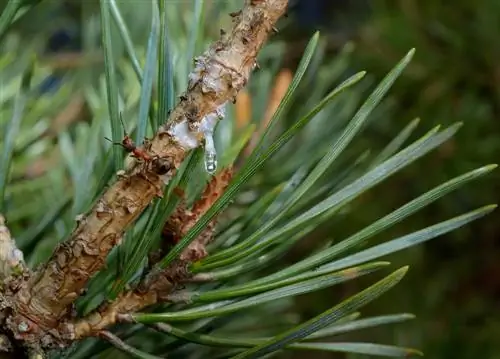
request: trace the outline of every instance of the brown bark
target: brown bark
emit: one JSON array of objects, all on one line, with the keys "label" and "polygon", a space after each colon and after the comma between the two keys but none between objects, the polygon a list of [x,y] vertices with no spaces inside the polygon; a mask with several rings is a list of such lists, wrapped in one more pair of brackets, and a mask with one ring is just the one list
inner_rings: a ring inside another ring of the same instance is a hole
[{"label": "brown bark", "polygon": [[3,285],[5,285],[9,278],[14,274],[21,274],[27,271],[27,269],[23,259],[23,253],[18,249],[14,240],[11,236],[10,232],[6,224],[5,218],[0,213],[0,279]]},{"label": "brown bark", "polygon": [[[223,170],[211,179],[205,188],[199,200],[195,203],[191,209],[186,208],[185,204],[181,203],[172,214],[167,221],[164,226],[162,235],[166,246],[170,246],[175,244],[185,236],[188,232],[207,211],[218,198],[223,194],[229,183],[233,174],[233,170],[231,167]],[[204,239],[201,234],[197,239],[190,244],[183,252],[180,257],[181,260],[186,260],[192,262],[198,258],[206,256],[205,249],[207,242],[210,238]],[[213,221],[206,227],[211,227],[215,225],[215,221]],[[163,251],[165,252],[169,249],[164,247]]]},{"label": "brown bark", "polygon": [[[58,246],[47,263],[39,268],[31,277],[22,283],[12,299],[15,313],[6,320],[14,338],[23,341],[29,346],[49,346],[57,344],[59,333],[57,329],[60,323],[70,318],[73,303],[81,294],[89,279],[102,268],[111,249],[119,243],[124,231],[162,191],[191,148],[198,146],[203,139],[199,128],[201,120],[227,102],[234,100],[239,90],[245,85],[256,62],[256,57],[277,20],[286,10],[288,0],[246,0],[242,11],[233,14],[234,24],[232,31],[221,36],[204,54],[195,60],[196,68],[190,76],[189,86],[170,116],[169,121],[160,128],[145,150],[155,159],[146,163],[137,162],[126,172],[120,174],[117,180],[96,203],[88,214],[79,216],[76,228],[67,241]],[[186,141],[175,129],[180,124],[186,124],[187,134],[196,140]]]},{"label": "brown bark", "polygon": [[[176,289],[176,285],[185,282],[191,275],[187,269],[190,263],[202,259],[207,255],[206,245],[213,241],[216,218],[214,218],[200,235],[182,252],[179,259],[164,270],[150,272],[135,290],[123,292],[113,303],[106,303],[87,317],[76,322],[66,324],[60,329],[73,339],[80,339],[85,337],[98,335],[101,331],[118,321],[121,315],[133,313],[157,303],[167,301]],[[169,238],[181,239],[210,208],[215,201],[223,194],[229,183],[232,176],[232,169],[228,168],[215,175],[207,185],[199,200],[189,209],[183,205],[179,206],[165,225],[166,231],[170,232]]]}]

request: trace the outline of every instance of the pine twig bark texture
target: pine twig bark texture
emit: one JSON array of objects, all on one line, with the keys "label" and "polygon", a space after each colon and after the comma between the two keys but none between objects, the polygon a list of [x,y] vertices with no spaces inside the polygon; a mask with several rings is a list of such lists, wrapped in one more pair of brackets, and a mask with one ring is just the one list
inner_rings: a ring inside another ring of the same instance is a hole
[{"label": "pine twig bark texture", "polygon": [[[175,295],[176,285],[183,283],[191,276],[187,269],[190,263],[202,259],[207,255],[206,247],[213,239],[216,217],[209,224],[205,229],[181,254],[179,259],[163,270],[149,272],[134,290],[126,291],[119,295],[117,299],[110,303],[106,303],[88,316],[73,323],[68,323],[65,332],[71,334],[73,339],[80,339],[85,337],[97,335],[107,327],[123,319],[127,321],[126,314],[133,313],[152,305],[162,302],[168,301],[171,296]],[[200,199],[189,209],[182,205],[178,207],[167,222],[165,227],[169,237],[175,240],[185,235],[207,211],[216,200],[223,194],[229,183],[232,176],[232,168],[223,170],[213,177],[206,187]],[[164,243],[168,246],[172,243]]]},{"label": "pine twig bark texture", "polygon": [[[229,101],[234,101],[238,92],[245,86],[256,63],[256,56],[273,30],[276,22],[287,9],[288,0],[246,0],[242,10],[233,14],[233,29],[228,33],[221,32],[221,37],[202,55],[195,59],[195,68],[189,79],[189,86],[163,126],[159,128],[153,139],[142,149],[149,154],[150,159],[145,161],[137,160],[130,169],[117,173],[117,180],[110,186],[87,214],[78,216],[76,228],[68,239],[57,247],[49,260],[31,275],[18,281],[16,287],[3,293],[2,329],[13,341],[26,348],[47,348],[66,345],[72,340],[88,335],[97,335],[93,329],[82,324],[76,328],[87,328],[75,333],[74,326],[67,323],[78,322],[73,316],[73,303],[83,292],[90,278],[103,268],[107,255],[120,241],[124,232],[156,197],[161,195],[165,186],[176,172],[189,151],[201,144],[204,138],[206,124],[202,122],[215,113]],[[152,284],[136,298],[138,291],[124,293],[120,296],[145,301],[146,293],[151,293],[150,305],[158,299]],[[134,310],[134,306],[125,305],[119,312]],[[172,288],[176,278],[167,278]],[[189,251],[184,253],[185,258],[179,261],[189,260]],[[105,325],[114,323],[112,319]],[[117,304],[114,310],[120,309]],[[147,300],[141,306],[148,304]]]}]

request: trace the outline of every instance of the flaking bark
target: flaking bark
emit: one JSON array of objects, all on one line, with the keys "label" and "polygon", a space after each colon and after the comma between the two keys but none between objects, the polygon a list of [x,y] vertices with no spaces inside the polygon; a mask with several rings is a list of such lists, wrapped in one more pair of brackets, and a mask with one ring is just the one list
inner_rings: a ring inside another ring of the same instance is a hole
[{"label": "flaking bark", "polygon": [[[188,270],[189,264],[207,256],[206,247],[214,238],[214,229],[216,222],[215,217],[200,234],[181,254],[179,259],[163,270],[159,271],[151,271],[134,290],[127,291],[119,295],[117,299],[110,303],[106,303],[85,318],[73,323],[63,324],[60,330],[73,340],[97,335],[103,330],[119,321],[121,315],[137,312],[142,309],[158,303],[168,301],[170,296],[174,293],[178,284],[184,283],[191,275]],[[171,231],[172,238],[182,238],[210,208],[213,204],[225,191],[232,177],[232,167],[223,170],[211,179],[199,199],[190,210],[183,205],[178,207],[166,224],[167,230]]]},{"label": "flaking bark", "polygon": [[50,347],[60,342],[59,325],[71,316],[73,302],[81,295],[89,279],[102,268],[111,249],[119,243],[124,231],[133,223],[155,197],[159,195],[193,146],[186,146],[171,132],[177,124],[187,122],[190,135],[196,135],[195,148],[204,139],[197,130],[202,118],[211,113],[228,101],[234,100],[239,90],[244,87],[256,62],[256,56],[271,32],[276,21],[286,10],[288,0],[247,0],[242,11],[233,14],[234,24],[232,31],[221,36],[201,57],[197,58],[195,71],[191,74],[188,88],[171,114],[167,123],[160,128],[146,149],[155,159],[147,163],[137,163],[126,172],[122,173],[97,202],[88,214],[79,216],[77,226],[67,241],[58,246],[47,263],[39,268],[31,277],[22,283],[12,299],[14,304],[13,313],[7,318],[6,323],[14,338],[30,346]]}]

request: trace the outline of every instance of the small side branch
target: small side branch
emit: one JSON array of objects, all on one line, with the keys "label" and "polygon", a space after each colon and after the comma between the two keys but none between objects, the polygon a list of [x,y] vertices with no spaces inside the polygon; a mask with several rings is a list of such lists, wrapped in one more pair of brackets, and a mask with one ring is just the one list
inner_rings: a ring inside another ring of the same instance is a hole
[{"label": "small side branch", "polygon": [[[233,175],[233,170],[230,166],[229,168],[224,169],[211,179],[205,188],[199,200],[195,202],[192,208],[187,208],[183,202],[176,209],[166,222],[161,235],[170,243],[175,244],[184,237],[204,214],[211,208],[213,204],[225,191]],[[206,246],[212,239],[216,220],[212,220],[198,238],[189,245],[180,256],[181,261],[194,262],[207,256]],[[165,254],[169,249],[164,249]]]},{"label": "small side branch", "polygon": [[28,271],[24,261],[23,253],[18,249],[14,240],[11,236],[9,229],[7,228],[5,219],[0,213],[0,280],[3,282],[12,275],[21,274]]},{"label": "small side branch", "polygon": [[[152,271],[146,275],[137,288],[120,294],[118,298],[111,303],[106,303],[88,316],[74,323],[64,324],[60,329],[73,339],[80,339],[89,336],[93,336],[124,318],[125,314],[133,313],[155,304],[162,302],[169,301],[169,297],[174,293],[177,287],[191,277],[188,268],[189,264],[207,256],[206,246],[214,239],[215,218],[205,229],[181,254],[178,260],[168,267],[160,271]],[[171,234],[171,238],[180,238],[185,235],[208,210],[217,199],[223,194],[229,183],[232,176],[232,167],[223,170],[210,180],[200,198],[190,210],[181,205],[167,222],[166,227]]]},{"label": "small side branch", "polygon": [[111,344],[118,349],[134,358],[153,359],[163,359],[160,357],[156,356],[143,352],[121,340],[120,338],[108,331],[104,331],[100,333],[99,332],[99,336],[106,340]]}]

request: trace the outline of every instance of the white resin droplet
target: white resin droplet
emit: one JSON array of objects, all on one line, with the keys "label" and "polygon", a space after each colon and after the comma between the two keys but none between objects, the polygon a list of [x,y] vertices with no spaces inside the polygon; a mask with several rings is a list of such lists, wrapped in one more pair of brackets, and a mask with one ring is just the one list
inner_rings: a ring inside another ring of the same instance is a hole
[{"label": "white resin droplet", "polygon": [[217,156],[213,137],[211,132],[207,132],[206,134],[205,132],[205,154],[204,159],[205,169],[208,173],[212,175],[216,172],[217,168]]},{"label": "white resin droplet", "polygon": [[209,114],[202,119],[199,126],[198,131],[202,133],[205,140],[205,168],[208,173],[213,175],[216,171],[217,167],[217,156],[213,136],[214,131],[218,121],[225,117],[225,104],[221,104],[214,112]]},{"label": "white resin droplet", "polygon": [[188,124],[186,120],[184,120],[179,123],[173,126],[173,127],[169,132],[176,141],[183,147],[187,149],[192,149],[198,147],[198,141],[195,135],[190,132]]}]

